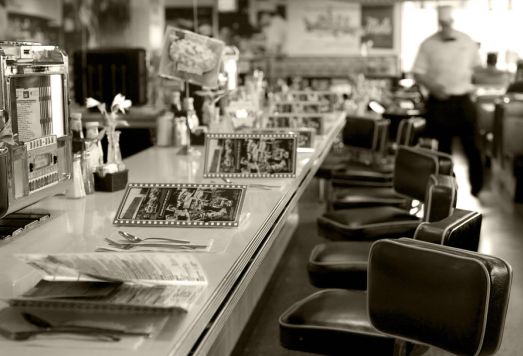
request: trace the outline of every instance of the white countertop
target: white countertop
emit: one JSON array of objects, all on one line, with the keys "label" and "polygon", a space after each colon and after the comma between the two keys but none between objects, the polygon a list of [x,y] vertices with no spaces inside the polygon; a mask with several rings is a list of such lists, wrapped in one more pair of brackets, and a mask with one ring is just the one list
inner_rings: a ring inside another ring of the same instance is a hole
[{"label": "white countertop", "polygon": [[[60,342],[36,349],[23,343],[0,339],[0,354],[7,350],[6,355],[34,355],[36,351],[40,356],[51,355],[89,355],[96,349],[97,355],[184,355],[192,350],[211,319],[217,312],[260,245],[266,240],[270,229],[301,186],[308,181],[320,165],[336,135],[343,127],[345,115],[339,114],[327,121],[326,130],[327,134],[317,137],[314,152],[298,152],[297,178],[281,179],[233,179],[234,183],[246,184],[255,182],[281,185],[270,190],[248,188],[242,209],[239,227],[226,229],[165,227],[125,227],[125,231],[134,232],[146,236],[162,236],[177,237],[196,242],[214,241],[211,253],[195,253],[203,267],[209,282],[204,294],[187,314],[173,315],[159,336],[147,340],[134,350],[116,347],[104,348],[101,342],[92,342],[97,347],[77,347],[73,349],[64,348]],[[93,252],[97,246],[101,246],[103,238],[115,234],[119,227],[112,224],[124,190],[112,193],[97,192],[82,199],[68,199],[63,196],[52,197],[32,206],[27,210],[48,210],[51,214],[51,220],[32,230],[10,241],[0,242],[0,291],[2,298],[20,294],[40,279],[41,275],[12,255],[21,253]],[[129,170],[129,182],[170,183],[209,183],[222,181],[202,178],[203,155],[186,156],[177,155],[174,148],[153,147],[128,158],[125,162]]]}]

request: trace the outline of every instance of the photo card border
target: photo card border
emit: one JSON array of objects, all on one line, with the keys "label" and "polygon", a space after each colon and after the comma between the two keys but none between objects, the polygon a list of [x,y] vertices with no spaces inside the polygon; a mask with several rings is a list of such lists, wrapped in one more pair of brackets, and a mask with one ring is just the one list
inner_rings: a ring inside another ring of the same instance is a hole
[{"label": "photo card border", "polygon": [[[113,222],[115,225],[138,226],[161,226],[194,227],[216,227],[225,228],[238,227],[241,213],[248,185],[222,183],[224,184],[216,183],[128,183],[124,195],[118,208]],[[197,221],[193,222],[182,221],[146,220],[120,219],[117,217],[121,214],[131,189],[132,188],[230,188],[241,189],[241,195],[237,205],[237,209],[235,221],[231,222],[212,221],[208,222]]]},{"label": "photo card border", "polygon": [[[204,162],[204,168],[203,177],[206,178],[295,178],[296,176],[298,134],[294,133],[285,132],[287,133],[207,133],[205,136],[204,155],[205,153]],[[208,168],[210,156],[209,152],[209,139],[225,139],[229,138],[233,139],[266,138],[274,138],[293,139],[292,162],[292,173],[216,173],[208,172]]]}]

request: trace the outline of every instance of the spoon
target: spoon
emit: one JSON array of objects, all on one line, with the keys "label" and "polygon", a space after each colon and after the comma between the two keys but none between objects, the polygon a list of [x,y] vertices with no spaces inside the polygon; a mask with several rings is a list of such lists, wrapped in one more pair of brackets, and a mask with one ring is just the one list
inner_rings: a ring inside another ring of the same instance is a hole
[{"label": "spoon", "polygon": [[190,243],[190,241],[173,239],[167,238],[156,237],[142,238],[130,233],[123,231],[119,230],[118,233],[127,240],[133,243],[138,243],[147,240],[154,240],[167,241],[175,243],[186,244]]}]

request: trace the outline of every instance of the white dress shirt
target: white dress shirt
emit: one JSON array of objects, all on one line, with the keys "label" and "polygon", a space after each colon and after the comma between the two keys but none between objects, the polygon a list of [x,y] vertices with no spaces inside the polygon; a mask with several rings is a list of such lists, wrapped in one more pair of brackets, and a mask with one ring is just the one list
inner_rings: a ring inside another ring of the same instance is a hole
[{"label": "white dress shirt", "polygon": [[462,95],[471,92],[474,88],[472,83],[472,79],[474,68],[480,65],[479,47],[477,42],[473,40],[467,35],[453,29],[452,38],[445,40],[437,33],[424,40],[420,46],[412,71],[415,73],[424,75],[439,84],[443,86],[447,94],[452,95]]}]

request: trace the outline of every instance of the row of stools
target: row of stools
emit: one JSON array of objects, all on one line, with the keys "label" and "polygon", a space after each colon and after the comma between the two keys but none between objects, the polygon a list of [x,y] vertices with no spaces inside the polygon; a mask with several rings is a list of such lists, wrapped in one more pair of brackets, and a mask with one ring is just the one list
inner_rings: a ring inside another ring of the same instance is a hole
[{"label": "row of stools", "polygon": [[[384,180],[373,186],[364,178],[365,166],[351,165],[349,161],[329,161],[345,166],[336,166],[324,179],[332,180],[345,172],[350,178],[342,190],[335,186],[331,188],[327,210],[318,220],[319,234],[329,241],[316,246],[312,251],[308,263],[310,282],[322,290],[292,305],[280,318],[280,343],[288,349],[325,354],[360,355],[420,355],[432,346],[457,354],[472,355],[496,353],[501,343],[504,323],[509,298],[512,275],[510,266],[502,259],[478,253],[482,217],[480,213],[456,208],[457,189],[451,156],[432,149],[408,145],[396,139],[392,164],[390,187],[386,185]],[[401,203],[380,199],[391,193],[402,199]],[[369,166],[367,172],[380,173]],[[373,196],[373,189],[378,189],[379,193]],[[346,204],[339,203],[343,198]]]}]

